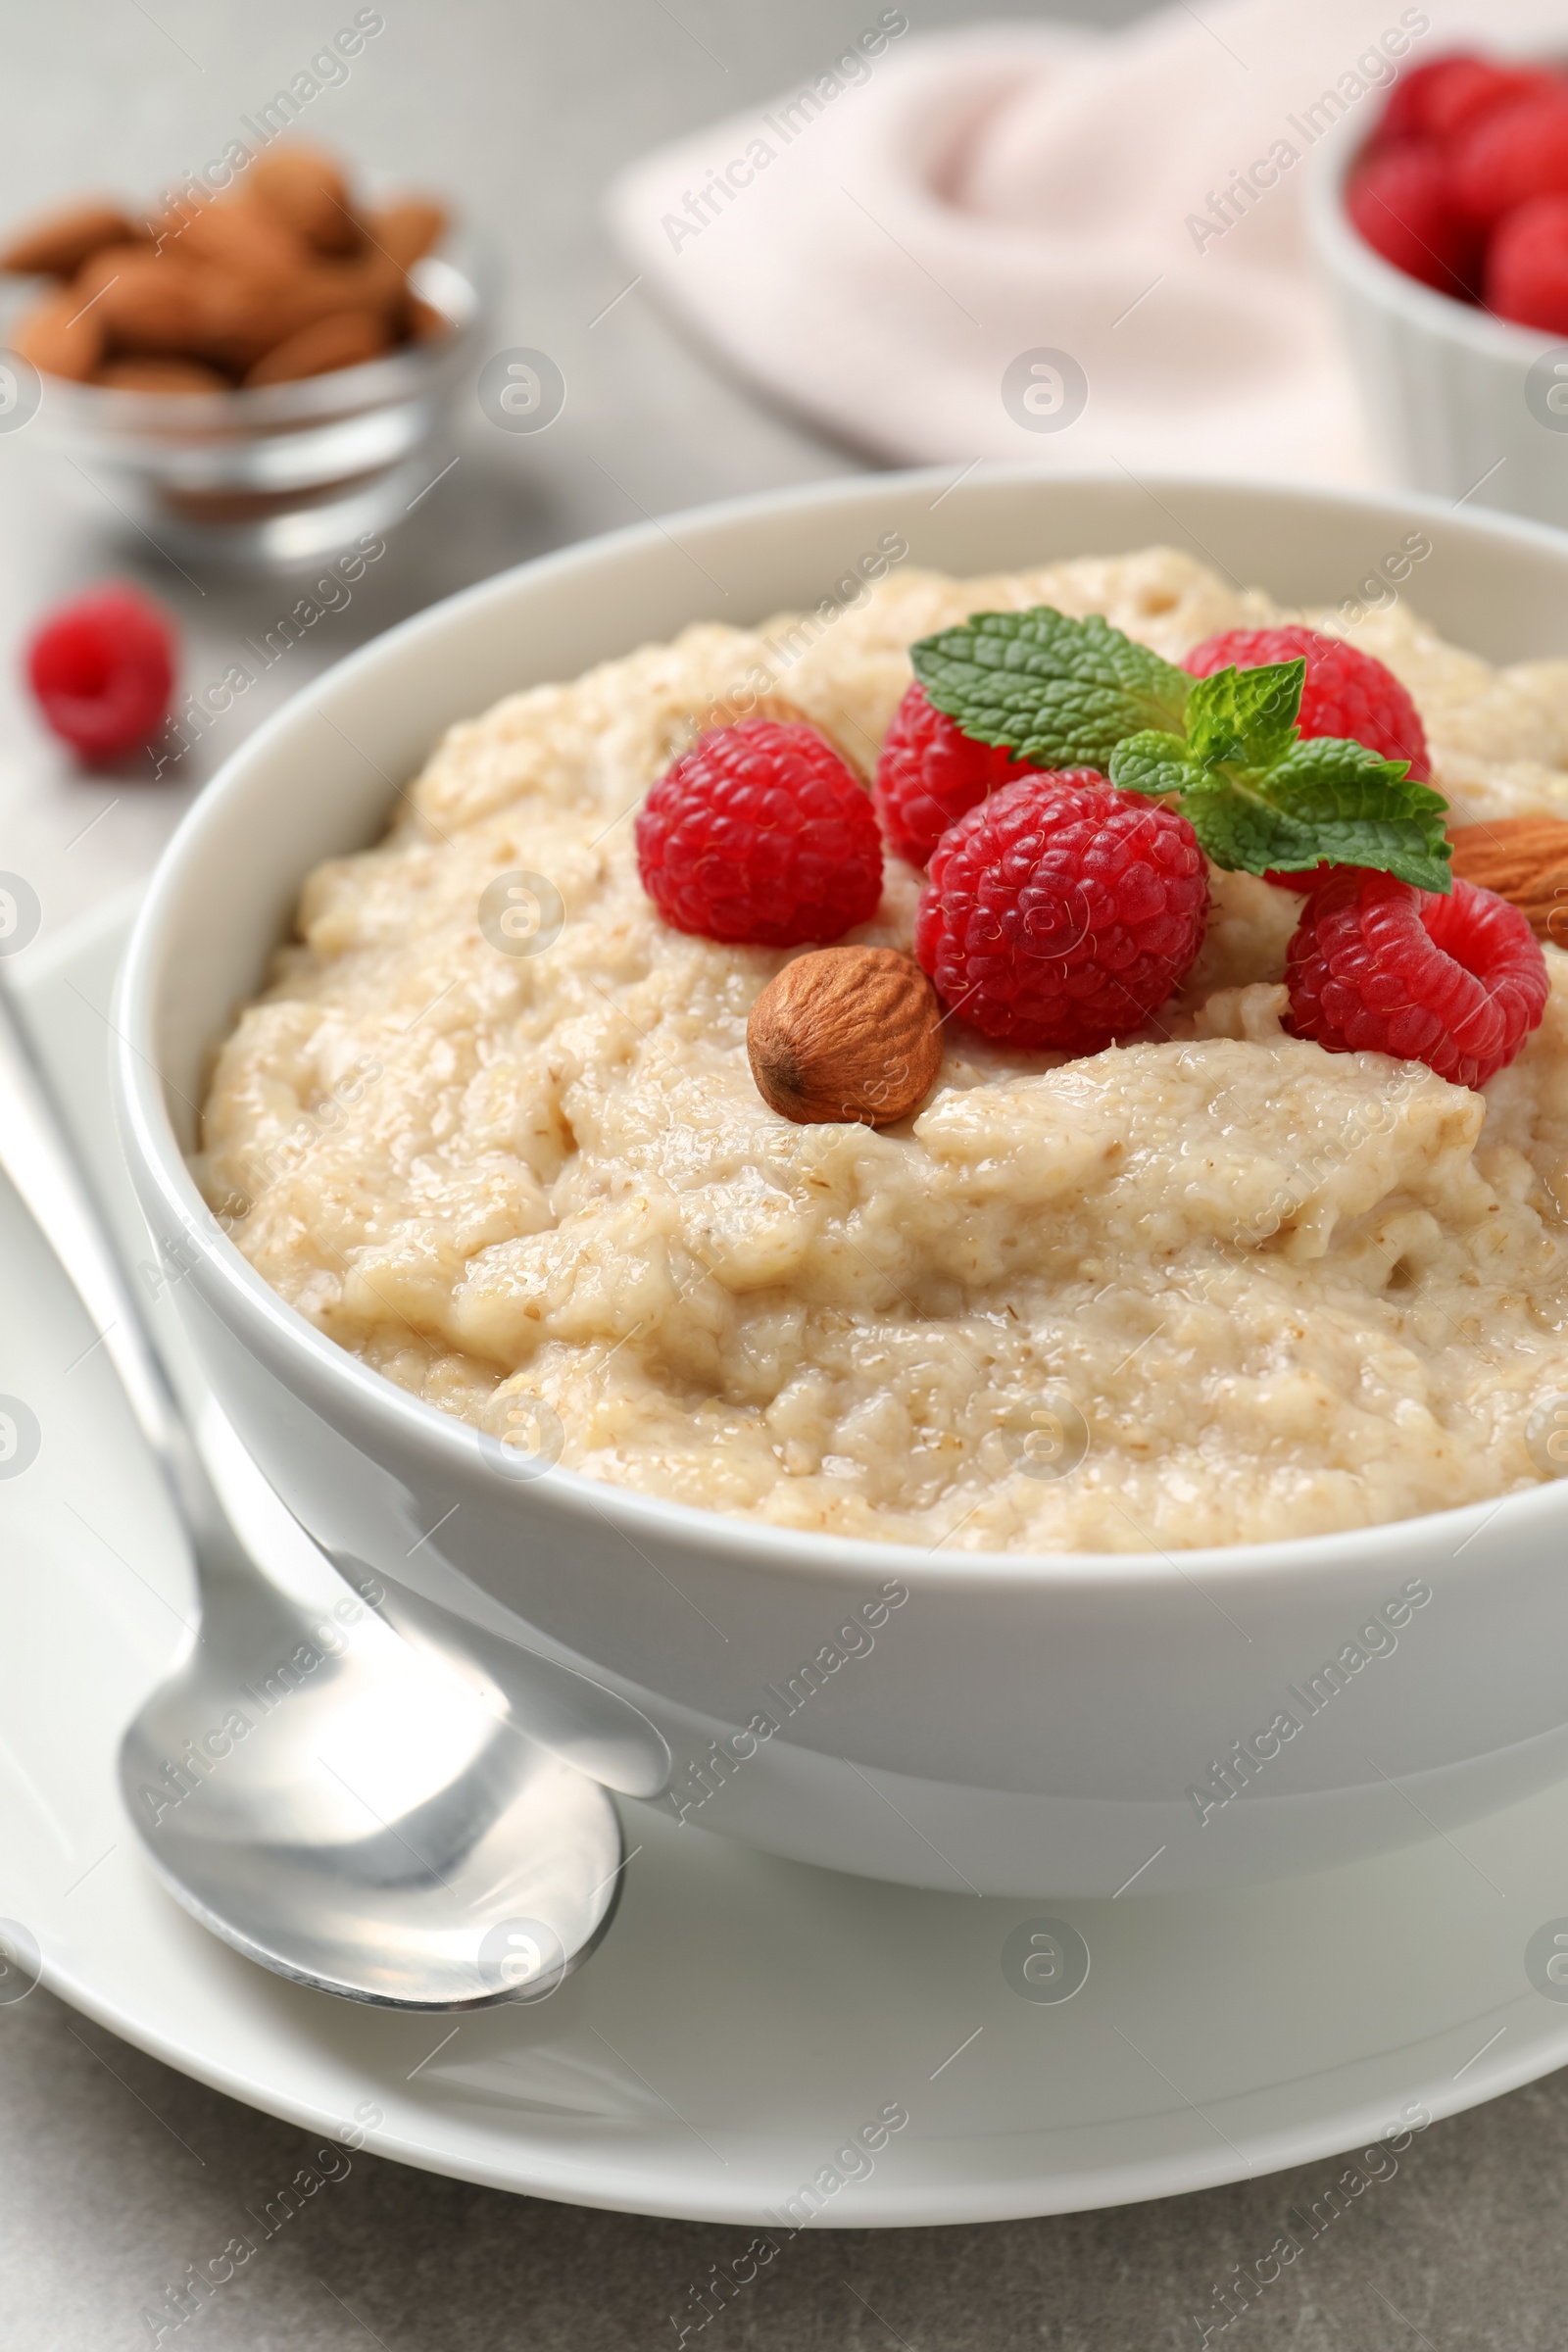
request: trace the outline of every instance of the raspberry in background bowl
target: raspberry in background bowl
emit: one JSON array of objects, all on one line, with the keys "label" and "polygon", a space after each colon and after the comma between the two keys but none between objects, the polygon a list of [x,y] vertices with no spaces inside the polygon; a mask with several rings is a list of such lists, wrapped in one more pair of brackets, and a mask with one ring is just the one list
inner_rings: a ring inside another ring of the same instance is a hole
[{"label": "raspberry in background bowl", "polygon": [[1469,52],[1448,52],[1399,75],[1344,190],[1347,214],[1362,238],[1394,268],[1456,301],[1478,304],[1497,317],[1568,336],[1568,75],[1545,66],[1521,67]]},{"label": "raspberry in background bowl", "polygon": [[[1351,117],[1323,138],[1308,160],[1307,204],[1311,239],[1340,313],[1377,457],[1385,473],[1405,487],[1568,525],[1568,307],[1560,328],[1495,315],[1495,270],[1502,269],[1502,298],[1541,320],[1558,316],[1538,299],[1554,267],[1549,222],[1532,232],[1519,214],[1548,203],[1568,211],[1568,72],[1558,60],[1448,55],[1407,69],[1396,79],[1371,135]],[[1549,156],[1557,151],[1540,127],[1560,121],[1563,179],[1553,196]],[[1565,242],[1559,282],[1568,296],[1568,246]],[[1535,125],[1534,145],[1519,132]]]}]

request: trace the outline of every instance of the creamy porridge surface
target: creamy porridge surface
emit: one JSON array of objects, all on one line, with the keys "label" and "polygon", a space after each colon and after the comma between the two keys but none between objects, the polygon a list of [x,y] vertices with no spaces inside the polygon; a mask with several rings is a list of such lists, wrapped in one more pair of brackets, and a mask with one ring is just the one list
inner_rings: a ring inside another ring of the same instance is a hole
[{"label": "creamy porridge surface", "polygon": [[[563,684],[520,693],[445,738],[379,847],[318,867],[303,891],[299,935],[216,1059],[198,1174],[261,1275],[326,1334],[404,1388],[496,1435],[533,1430],[542,1398],[564,1429],[564,1462],[604,1480],[789,1527],[970,1549],[1168,1548],[1350,1528],[1487,1497],[1538,1481],[1524,1433],[1534,1403],[1568,1387],[1568,958],[1547,948],[1553,989],[1542,1028],[1483,1097],[1378,1054],[1332,1054],[1282,1033],[1284,953],[1300,902],[1250,876],[1216,873],[1209,938],[1185,989],[1137,1040],[1083,1060],[996,1049],[956,1026],[927,1105],[897,1129],[790,1125],[758,1097],[744,1049],[748,1008],[786,954],[719,946],[664,928],[639,886],[630,814],[706,708],[762,672],[868,767],[909,674],[906,645],[971,611],[1041,604],[1106,617],[1172,660],[1213,631],[1278,614],[1179,554],[1162,550],[963,583],[901,570],[837,618],[746,632],[706,624]],[[1352,631],[1412,689],[1457,819],[1568,808],[1568,662],[1496,670],[1442,643],[1400,605]],[[477,918],[485,885],[514,868],[549,877],[565,907],[559,939],[542,954],[501,953]],[[907,947],[920,876],[891,859],[879,917],[850,939]]]}]

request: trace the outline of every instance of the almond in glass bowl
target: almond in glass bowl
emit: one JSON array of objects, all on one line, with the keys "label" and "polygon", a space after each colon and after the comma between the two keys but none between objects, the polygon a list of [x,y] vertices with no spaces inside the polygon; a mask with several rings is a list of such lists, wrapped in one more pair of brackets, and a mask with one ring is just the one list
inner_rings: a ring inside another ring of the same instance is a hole
[{"label": "almond in glass bowl", "polygon": [[491,290],[491,270],[475,239],[430,199],[379,186],[353,192],[331,158],[301,146],[267,150],[220,200],[189,191],[144,222],[103,201],[75,204],[20,229],[0,254],[13,290],[3,315],[10,376],[38,415],[38,430],[167,551],[260,569],[293,566],[362,534],[391,528],[441,470],[445,416],[472,365]]}]

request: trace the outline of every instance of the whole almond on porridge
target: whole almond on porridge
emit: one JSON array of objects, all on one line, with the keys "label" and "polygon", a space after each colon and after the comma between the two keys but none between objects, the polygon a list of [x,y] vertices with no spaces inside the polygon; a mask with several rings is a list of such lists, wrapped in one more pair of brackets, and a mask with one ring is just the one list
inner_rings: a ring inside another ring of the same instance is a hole
[{"label": "whole almond on porridge", "polygon": [[909,1114],[927,1096],[942,1064],[941,1004],[928,978],[911,956],[886,947],[835,946],[801,955],[781,969],[756,1000],[747,1028],[748,1054],[759,1091],[771,1108],[798,1124],[853,1122],[884,1127]]},{"label": "whole almond on porridge", "polygon": [[1531,815],[1461,827],[1450,832],[1453,874],[1497,894],[1524,912],[1539,936],[1557,945],[1568,945],[1568,821],[1553,817]]}]

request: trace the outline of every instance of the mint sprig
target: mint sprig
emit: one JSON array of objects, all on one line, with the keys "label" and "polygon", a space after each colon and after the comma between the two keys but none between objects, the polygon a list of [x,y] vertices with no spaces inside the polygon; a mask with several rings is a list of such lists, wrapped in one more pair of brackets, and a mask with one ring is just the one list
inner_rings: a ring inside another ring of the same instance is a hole
[{"label": "mint sprig", "polygon": [[934,705],[956,719],[964,733],[987,744],[1009,746],[1016,757],[1054,765],[1091,764],[1104,769],[1117,743],[1140,730],[1180,727],[1194,680],[1097,616],[1079,621],[1045,606],[1022,612],[980,613],[910,648],[917,677]]},{"label": "mint sprig", "polygon": [[1301,738],[1298,722],[1306,663],[1296,661],[1192,679],[1099,617],[1077,620],[1045,606],[1020,613],[983,613],[911,647],[915,674],[932,703],[971,737],[1048,768],[1093,764],[1122,788],[1178,802],[1214,865],[1250,872],[1309,870],[1324,862],[1386,870],[1423,890],[1446,895],[1451,888],[1444,797],[1408,775],[1408,762],[1389,760],[1348,738]]}]

